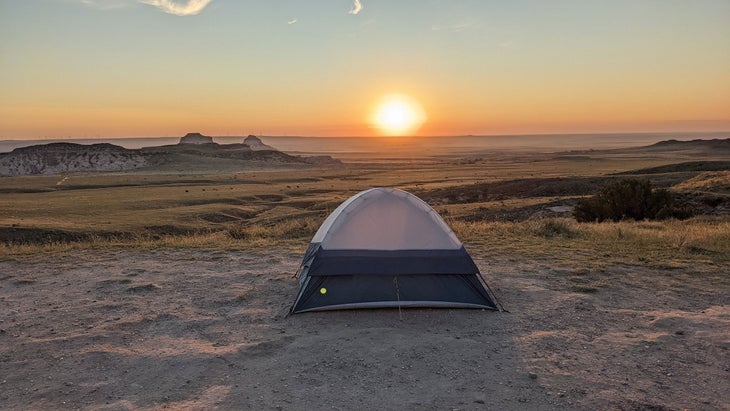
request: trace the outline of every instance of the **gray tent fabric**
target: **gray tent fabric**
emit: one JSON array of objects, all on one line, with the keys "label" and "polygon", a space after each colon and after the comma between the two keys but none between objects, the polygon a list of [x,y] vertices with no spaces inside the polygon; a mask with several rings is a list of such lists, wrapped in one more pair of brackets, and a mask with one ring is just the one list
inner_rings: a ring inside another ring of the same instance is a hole
[{"label": "gray tent fabric", "polygon": [[485,288],[478,269],[460,241],[437,212],[417,197],[404,191],[390,188],[375,188],[358,193],[345,201],[326,219],[313,238],[306,252],[299,270],[300,290],[290,312],[294,313],[325,310],[363,308],[402,307],[437,307],[497,309],[493,299]]}]

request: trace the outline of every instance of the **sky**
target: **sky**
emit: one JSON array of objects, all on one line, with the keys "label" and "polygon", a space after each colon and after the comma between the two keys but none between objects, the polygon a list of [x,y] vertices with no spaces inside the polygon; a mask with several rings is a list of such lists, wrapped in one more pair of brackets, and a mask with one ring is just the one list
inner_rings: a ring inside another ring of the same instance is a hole
[{"label": "sky", "polygon": [[408,131],[416,135],[478,135],[501,134],[730,131],[730,1],[724,0],[397,0],[0,0],[0,139],[180,136],[193,131],[215,136],[234,135],[369,136],[383,133],[372,116],[383,97],[397,93],[415,101],[423,115],[422,127]]}]

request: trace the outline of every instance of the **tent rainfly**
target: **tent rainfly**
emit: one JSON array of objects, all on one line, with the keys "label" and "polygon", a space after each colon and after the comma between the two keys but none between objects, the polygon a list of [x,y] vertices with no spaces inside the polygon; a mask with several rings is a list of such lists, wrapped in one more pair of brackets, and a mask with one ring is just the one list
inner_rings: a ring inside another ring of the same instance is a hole
[{"label": "tent rainfly", "polygon": [[300,289],[290,312],[295,313],[323,310],[392,307],[440,307],[497,309],[494,301],[480,280],[481,276],[477,267],[455,234],[434,209],[413,194],[391,188],[374,188],[358,193],[344,202],[328,216],[312,239],[299,270]]}]

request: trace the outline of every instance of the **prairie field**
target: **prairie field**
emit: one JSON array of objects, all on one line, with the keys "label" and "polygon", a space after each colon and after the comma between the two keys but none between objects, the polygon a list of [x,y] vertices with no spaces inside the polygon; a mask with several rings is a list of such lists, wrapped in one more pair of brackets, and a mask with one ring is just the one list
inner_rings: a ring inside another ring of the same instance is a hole
[{"label": "prairie field", "polygon": [[[397,157],[362,154],[344,155],[344,165],[328,167],[262,167],[238,172],[130,172],[0,178],[0,359],[3,371],[0,401],[8,409],[506,409],[612,409],[633,410],[728,409],[730,346],[730,209],[730,176],[723,153],[607,151],[554,153],[512,150],[464,155],[447,151],[441,154],[399,153]],[[467,310],[368,310],[286,315],[299,287],[294,275],[308,242],[326,216],[344,200],[362,190],[379,186],[400,188],[420,196],[445,218],[468,249],[507,313]],[[571,215],[577,199],[598,193],[603,186],[627,177],[645,178],[697,206],[697,215],[686,220],[579,223]],[[700,160],[722,169],[709,171],[701,165],[674,166]]]}]

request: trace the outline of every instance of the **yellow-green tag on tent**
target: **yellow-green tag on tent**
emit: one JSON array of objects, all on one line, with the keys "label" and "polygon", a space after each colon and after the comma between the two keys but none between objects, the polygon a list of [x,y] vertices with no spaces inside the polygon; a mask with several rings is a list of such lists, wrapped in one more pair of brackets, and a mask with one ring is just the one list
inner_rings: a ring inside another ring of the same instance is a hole
[{"label": "yellow-green tag on tent", "polygon": [[323,287],[320,289],[320,293],[323,294],[323,295],[327,293],[327,289]]}]

